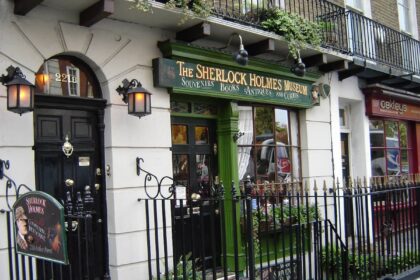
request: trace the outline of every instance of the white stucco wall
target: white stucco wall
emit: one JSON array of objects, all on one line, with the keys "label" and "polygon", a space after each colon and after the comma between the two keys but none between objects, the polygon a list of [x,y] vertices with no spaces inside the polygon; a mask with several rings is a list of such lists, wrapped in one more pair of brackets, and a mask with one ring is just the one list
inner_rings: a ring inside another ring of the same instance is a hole
[{"label": "white stucco wall", "polygon": [[[137,200],[142,194],[143,176],[136,177],[135,160],[137,156],[144,158],[143,167],[160,177],[171,173],[169,96],[166,90],[153,87],[152,72],[152,59],[161,55],[156,45],[158,41],[167,39],[173,35],[165,31],[108,19],[103,20],[90,28],[78,26],[78,14],[67,11],[53,10],[41,5],[23,17],[13,15],[13,2],[5,0],[0,0],[0,69],[5,69],[10,65],[20,67],[29,81],[34,82],[34,75],[45,60],[57,54],[70,54],[79,57],[90,65],[99,79],[103,96],[107,101],[107,107],[105,111],[105,164],[111,166],[111,176],[107,176],[108,235],[110,256],[111,279],[133,279],[134,276],[147,275],[147,262],[144,214],[144,203]],[[20,116],[6,110],[6,88],[0,85],[0,158],[10,160],[12,166],[6,173],[20,183],[35,187],[33,144],[34,146],[33,113]],[[125,78],[130,79],[137,78],[152,94],[152,115],[140,119],[127,114],[127,107],[115,90]],[[6,242],[0,241],[0,272],[7,263]],[[5,182],[1,180],[0,195],[0,209],[5,207]]]},{"label": "white stucco wall", "polygon": [[[34,75],[45,60],[57,54],[69,54],[77,56],[89,64],[99,79],[103,96],[108,101],[105,113],[105,149],[104,162],[111,167],[110,176],[106,177],[108,217],[108,235],[111,279],[138,279],[138,275],[147,275],[147,261],[144,202],[137,199],[145,196],[142,189],[144,176],[136,176],[136,156],[144,159],[143,167],[160,177],[172,174],[169,97],[167,90],[153,87],[152,72],[152,59],[161,55],[155,43],[173,37],[172,33],[166,31],[109,19],[104,19],[90,28],[78,26],[78,14],[67,11],[52,10],[41,5],[23,17],[13,15],[13,4],[7,0],[0,0],[0,71],[11,65],[20,67],[29,81],[34,82]],[[354,77],[340,82],[334,74],[330,82],[328,75],[319,81],[331,84],[330,98],[321,99],[321,104],[310,109],[300,111],[300,130],[302,153],[302,172],[304,179],[316,180],[320,191],[324,180],[331,186],[334,178],[341,177],[341,154],[338,115],[338,107],[344,102],[352,107],[351,152],[354,162],[363,162],[368,151],[367,121],[364,115],[364,100]],[[33,113],[29,113],[22,116],[6,111],[6,88],[0,85],[0,158],[10,160],[12,168],[6,172],[19,183],[35,186]],[[125,78],[130,79],[137,78],[152,94],[152,115],[140,119],[127,115],[127,108],[115,90]],[[6,245],[0,238],[0,272],[7,263]],[[353,165],[353,176],[366,174],[369,165]],[[4,207],[4,186],[0,181],[0,208]],[[0,223],[0,233],[5,226]],[[171,233],[168,228],[168,239]]]}]

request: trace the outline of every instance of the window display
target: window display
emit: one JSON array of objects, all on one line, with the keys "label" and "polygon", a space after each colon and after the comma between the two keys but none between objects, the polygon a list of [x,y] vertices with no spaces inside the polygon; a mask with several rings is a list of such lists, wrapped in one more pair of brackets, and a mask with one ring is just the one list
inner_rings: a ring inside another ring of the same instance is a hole
[{"label": "window display", "polygon": [[244,135],[238,139],[238,165],[239,179],[244,180],[249,175],[252,181],[258,184],[262,184],[266,182],[286,183],[291,182],[300,182],[300,149],[298,135],[298,121],[296,112],[278,108],[270,107],[239,106],[239,130]]},{"label": "window display", "polygon": [[399,176],[403,174],[408,174],[410,171],[410,159],[412,152],[412,148],[409,142],[409,139],[407,134],[408,130],[408,126],[406,122],[389,120],[370,120],[370,134],[371,156],[372,176]]}]

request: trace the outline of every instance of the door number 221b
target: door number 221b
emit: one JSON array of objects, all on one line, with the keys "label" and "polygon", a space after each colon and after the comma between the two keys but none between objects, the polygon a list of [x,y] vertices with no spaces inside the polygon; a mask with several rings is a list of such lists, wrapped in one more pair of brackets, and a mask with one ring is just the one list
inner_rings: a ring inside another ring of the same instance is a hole
[{"label": "door number 221b", "polygon": [[76,76],[74,76],[67,74],[61,73],[63,74],[57,73],[55,73],[55,80],[59,82],[78,83],[77,82],[77,80]]}]

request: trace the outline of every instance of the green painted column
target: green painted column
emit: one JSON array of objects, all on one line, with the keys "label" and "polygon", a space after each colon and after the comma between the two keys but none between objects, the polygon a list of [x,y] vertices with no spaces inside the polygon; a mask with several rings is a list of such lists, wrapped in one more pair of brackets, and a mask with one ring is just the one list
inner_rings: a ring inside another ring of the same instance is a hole
[{"label": "green painted column", "polygon": [[236,227],[237,233],[237,241],[239,257],[239,269],[243,271],[245,264],[245,258],[242,246],[242,235],[240,231],[240,207],[238,202],[236,205],[236,224],[234,223],[233,212],[232,193],[231,184],[233,181],[239,193],[238,165],[237,146],[233,139],[233,135],[238,132],[238,105],[234,102],[227,102],[222,105],[219,108],[217,131],[218,151],[218,155],[219,175],[225,188],[225,201],[224,205],[225,213],[225,222],[226,226],[225,230],[226,238],[226,245],[228,269],[233,272],[235,268],[234,253],[234,227]]}]

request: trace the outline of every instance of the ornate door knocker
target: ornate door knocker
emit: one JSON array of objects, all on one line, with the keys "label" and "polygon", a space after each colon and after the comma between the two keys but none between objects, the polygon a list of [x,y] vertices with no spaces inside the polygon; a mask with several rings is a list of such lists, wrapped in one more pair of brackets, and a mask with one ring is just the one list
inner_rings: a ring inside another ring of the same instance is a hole
[{"label": "ornate door knocker", "polygon": [[66,133],[65,141],[62,147],[62,150],[63,152],[67,157],[68,158],[72,155],[73,151],[73,145],[69,142],[69,138],[67,134]]}]

